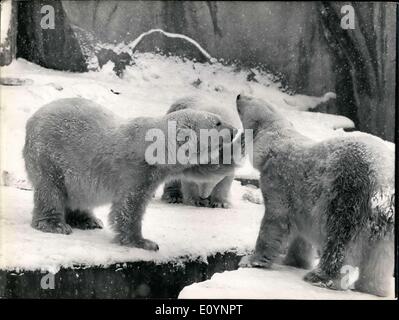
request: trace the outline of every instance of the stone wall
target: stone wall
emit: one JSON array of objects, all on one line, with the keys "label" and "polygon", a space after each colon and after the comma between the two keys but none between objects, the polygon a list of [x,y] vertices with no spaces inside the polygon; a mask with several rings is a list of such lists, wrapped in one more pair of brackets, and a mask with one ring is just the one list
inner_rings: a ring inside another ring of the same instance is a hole
[{"label": "stone wall", "polygon": [[54,276],[54,289],[42,288],[42,279],[47,274],[38,270],[33,271],[27,270],[0,270],[0,298],[17,299],[109,299],[118,299],[147,298],[166,299],[177,298],[179,293],[185,286],[210,279],[214,274],[237,269],[241,256],[231,252],[213,254],[207,257],[207,263],[200,259],[186,261],[182,257],[182,263],[169,262],[159,264],[152,262],[141,261],[129,263],[114,264],[109,266],[89,266],[81,265],[68,268],[61,268]]}]

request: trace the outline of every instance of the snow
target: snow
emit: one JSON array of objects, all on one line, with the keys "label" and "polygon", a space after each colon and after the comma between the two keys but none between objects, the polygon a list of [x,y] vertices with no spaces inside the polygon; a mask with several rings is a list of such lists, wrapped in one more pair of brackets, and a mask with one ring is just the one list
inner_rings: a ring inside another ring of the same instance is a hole
[{"label": "snow", "polygon": [[[308,270],[299,269],[287,266],[279,265],[274,265],[270,270],[254,268],[240,268],[234,271],[226,271],[222,273],[215,273],[210,280],[186,286],[179,294],[179,299],[292,299],[321,300],[333,299],[346,300],[364,300],[383,299],[373,295],[352,291],[337,291],[314,286],[302,280]],[[385,299],[394,299],[394,295],[392,292],[392,296],[384,298]]]},{"label": "snow", "polygon": [[[161,29],[152,29],[148,31],[143,33],[130,43],[128,45],[122,44],[116,48],[115,52],[118,53],[125,52],[129,53],[134,52],[135,49],[144,37],[153,33],[160,33],[166,36],[166,37],[183,39],[184,40],[189,42],[195,46],[208,60],[215,60],[200,44],[193,39],[185,35],[181,34],[167,32]],[[110,46],[110,49],[114,49],[114,45],[110,45],[108,43],[108,47],[107,45],[101,45],[105,48],[109,47]]]},{"label": "snow", "polygon": [[322,96],[324,97],[315,97],[303,95],[299,95],[299,94],[294,97],[288,97],[283,100],[289,105],[293,106],[298,110],[306,111],[309,110],[314,109],[318,105],[321,103],[325,103],[331,99],[336,99],[336,94],[331,92],[327,92],[327,93]]},{"label": "snow", "polygon": [[33,192],[9,187],[0,187],[1,205],[0,228],[0,269],[7,270],[41,270],[56,273],[60,267],[71,267],[75,265],[96,266],[101,265],[105,266],[116,263],[124,263],[138,261],[172,262],[178,264],[188,260],[201,260],[206,261],[207,257],[216,253],[233,252],[240,254],[249,253],[255,245],[258,229],[263,213],[263,205],[255,204],[242,199],[242,194],[248,190],[235,181],[232,188],[233,198],[233,208],[228,210],[224,209],[197,208],[180,204],[175,205],[163,203],[160,199],[162,192],[161,187],[157,192],[155,198],[150,204],[144,217],[143,226],[143,236],[159,243],[160,249],[157,253],[140,249],[125,247],[113,242],[114,232],[109,228],[107,217],[109,206],[102,207],[95,210],[95,215],[104,222],[106,228],[94,230],[80,230],[74,229],[72,235],[64,235],[45,233],[35,230],[30,226],[33,203]]},{"label": "snow", "polygon": [[[160,189],[155,199],[151,202],[145,215],[143,230],[144,235],[160,244],[160,251],[155,253],[133,248],[124,247],[112,242],[114,234],[106,224],[105,229],[88,231],[74,230],[73,235],[46,234],[31,228],[32,194],[25,172],[22,152],[25,136],[25,124],[28,118],[43,105],[57,99],[71,97],[84,97],[102,105],[122,117],[157,116],[164,114],[172,103],[181,97],[189,95],[202,95],[235,108],[235,100],[238,93],[245,92],[264,99],[278,107],[301,133],[317,141],[348,134],[341,129],[353,127],[353,122],[344,117],[304,111],[307,107],[312,110],[316,105],[333,97],[331,93],[318,97],[309,97],[301,95],[290,95],[282,91],[279,83],[273,82],[274,76],[255,69],[251,70],[257,81],[247,81],[248,71],[231,66],[225,66],[219,63],[203,64],[174,57],[167,57],[149,53],[135,53],[134,58],[135,65],[127,67],[123,78],[117,77],[112,70],[114,65],[109,61],[101,71],[80,74],[46,69],[22,59],[15,60],[11,65],[1,68],[1,77],[28,79],[23,86],[1,86],[0,104],[1,110],[1,176],[0,253],[0,269],[45,270],[53,271],[78,264],[93,265],[104,265],[142,260],[151,260],[159,263],[167,261],[181,262],[185,259],[203,259],[216,252],[234,251],[244,254],[253,249],[258,232],[260,220],[264,210],[259,190],[243,187],[236,181],[233,187],[233,206],[230,210],[220,209],[197,208],[181,205],[173,205],[160,202]],[[257,179],[260,174],[247,163],[237,171],[237,177]],[[96,209],[96,215],[106,223],[108,207]],[[390,148],[394,148],[393,144],[385,142]]]}]

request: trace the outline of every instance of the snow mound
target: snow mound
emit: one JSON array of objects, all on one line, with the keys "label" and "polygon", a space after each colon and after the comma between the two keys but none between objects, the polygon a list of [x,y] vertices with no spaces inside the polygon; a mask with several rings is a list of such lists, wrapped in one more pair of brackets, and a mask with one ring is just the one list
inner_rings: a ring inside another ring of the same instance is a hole
[{"label": "snow mound", "polygon": [[328,102],[331,99],[336,99],[336,94],[331,92],[327,92],[327,93],[322,96],[323,97],[318,97],[302,95],[298,94],[291,97],[288,97],[283,100],[289,105],[293,107],[298,110],[305,111],[310,110],[316,108],[319,104]]},{"label": "snow mound", "polygon": [[[330,299],[349,300],[358,300],[383,299],[378,297],[353,291],[336,291],[314,286],[302,280],[307,270],[299,269],[291,267],[279,265],[275,265],[269,270],[253,268],[241,268],[237,270],[214,274],[211,279],[200,283],[195,283],[184,288],[179,295],[179,299],[295,299],[318,300]],[[394,299],[394,295],[384,299]]]}]

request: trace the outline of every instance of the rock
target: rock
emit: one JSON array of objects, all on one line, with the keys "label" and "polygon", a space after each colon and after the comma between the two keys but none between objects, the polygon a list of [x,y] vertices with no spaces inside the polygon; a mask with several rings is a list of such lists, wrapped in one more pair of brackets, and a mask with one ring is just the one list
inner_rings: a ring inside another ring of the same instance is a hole
[{"label": "rock", "polygon": [[6,86],[18,86],[27,85],[31,85],[33,84],[33,80],[32,79],[22,78],[15,78],[7,77],[3,77],[1,78],[0,79],[0,84]]}]

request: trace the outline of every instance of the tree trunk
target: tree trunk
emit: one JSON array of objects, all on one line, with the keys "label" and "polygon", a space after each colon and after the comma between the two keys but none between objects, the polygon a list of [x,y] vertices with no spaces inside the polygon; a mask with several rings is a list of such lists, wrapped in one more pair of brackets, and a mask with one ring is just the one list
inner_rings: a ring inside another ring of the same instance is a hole
[{"label": "tree trunk", "polygon": [[[87,71],[87,63],[75,34],[73,31],[69,21],[64,12],[61,1],[41,0],[33,0],[31,1],[18,1],[18,26],[17,43],[18,49],[17,56],[28,60],[45,67],[58,70],[81,72]],[[45,18],[46,13],[42,13],[43,6],[51,6],[54,11],[54,28],[43,28],[42,23]]]},{"label": "tree trunk", "polygon": [[16,2],[9,0],[5,0],[0,3],[1,11],[1,31],[0,54],[0,66],[4,66],[10,64],[16,55],[16,47],[17,25],[17,6]]}]

